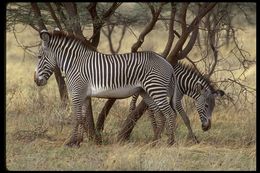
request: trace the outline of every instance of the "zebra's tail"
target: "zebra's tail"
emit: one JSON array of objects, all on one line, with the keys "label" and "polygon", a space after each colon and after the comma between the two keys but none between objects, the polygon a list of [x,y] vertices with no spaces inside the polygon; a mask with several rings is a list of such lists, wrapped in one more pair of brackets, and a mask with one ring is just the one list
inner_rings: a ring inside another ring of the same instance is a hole
[{"label": "zebra's tail", "polygon": [[176,77],[174,73],[173,73],[171,77],[171,80],[170,85],[171,91],[170,96],[171,94],[170,100],[170,104],[171,108],[175,111],[175,107],[177,106],[175,106],[176,100],[175,102],[176,98],[176,96],[175,98],[177,90]]}]

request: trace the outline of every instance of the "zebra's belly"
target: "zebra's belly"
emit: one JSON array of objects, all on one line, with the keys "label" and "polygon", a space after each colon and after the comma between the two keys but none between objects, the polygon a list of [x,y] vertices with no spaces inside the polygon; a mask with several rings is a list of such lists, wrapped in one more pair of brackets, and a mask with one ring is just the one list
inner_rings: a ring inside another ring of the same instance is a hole
[{"label": "zebra's belly", "polygon": [[91,87],[91,91],[88,92],[88,95],[93,97],[104,98],[116,98],[120,99],[129,97],[136,93],[137,92],[141,91],[143,89],[139,86],[129,86],[131,85],[123,87],[114,89],[108,88],[99,88]]}]

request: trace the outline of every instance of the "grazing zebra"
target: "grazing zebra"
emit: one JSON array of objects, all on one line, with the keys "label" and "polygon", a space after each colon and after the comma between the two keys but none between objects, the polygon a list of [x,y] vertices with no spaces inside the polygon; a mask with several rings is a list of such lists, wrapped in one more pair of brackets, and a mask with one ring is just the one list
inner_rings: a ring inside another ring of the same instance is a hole
[{"label": "grazing zebra", "polygon": [[[184,95],[187,95],[192,98],[196,101],[196,106],[202,125],[203,132],[209,130],[211,126],[211,118],[212,114],[215,104],[215,97],[219,97],[224,95],[224,91],[220,90],[216,90],[210,83],[210,81],[203,76],[199,72],[192,68],[188,66],[181,63],[178,63],[173,66],[174,72],[176,76],[176,80],[175,84],[177,85],[177,89],[174,93],[176,97],[175,96],[174,103],[174,108],[178,111],[182,118],[188,130],[188,138],[192,139],[193,141],[197,143],[199,142],[194,134],[190,125],[190,121],[186,113],[183,108],[181,101]],[[133,94],[132,100],[130,104],[130,113],[136,108],[136,103],[139,93]],[[153,113],[151,110],[149,114],[151,117],[152,123],[155,135],[161,135],[155,133],[162,132],[162,129],[159,130],[153,117]]]},{"label": "grazing zebra", "polygon": [[121,54],[104,54],[91,50],[85,42],[78,38],[72,35],[68,35],[62,32],[57,32],[50,33],[44,29],[40,33],[42,44],[39,51],[38,62],[34,76],[35,83],[39,86],[46,85],[49,78],[51,76],[56,65],[65,75],[68,88],[72,101],[73,112],[75,116],[74,125],[71,136],[65,145],[71,146],[76,145],[78,147],[84,136],[79,135],[78,130],[86,129],[86,124],[83,119],[82,111],[82,107],[86,107],[85,105],[86,99],[91,97],[108,98],[124,98],[132,96],[134,93],[139,92],[151,109],[155,111],[160,110],[167,120],[168,130],[168,144],[171,145],[174,143],[174,135],[176,112],[172,109],[173,103],[173,87],[175,79],[172,66],[163,58],[159,55],[153,52],[141,52]]}]

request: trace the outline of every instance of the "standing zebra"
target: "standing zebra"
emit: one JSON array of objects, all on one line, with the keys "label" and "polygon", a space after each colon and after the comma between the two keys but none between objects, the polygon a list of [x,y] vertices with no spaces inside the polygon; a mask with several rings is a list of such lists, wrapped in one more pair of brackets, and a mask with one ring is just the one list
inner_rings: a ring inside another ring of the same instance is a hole
[{"label": "standing zebra", "polygon": [[[56,64],[65,75],[67,85],[72,101],[72,105],[75,118],[75,124],[70,138],[66,145],[71,146],[79,144],[83,138],[82,134],[79,135],[78,130],[86,129],[86,124],[83,119],[82,110],[85,106],[85,100],[91,97],[108,98],[124,98],[132,96],[134,93],[139,92],[151,109],[156,111],[160,110],[166,118],[168,126],[168,144],[171,145],[174,143],[174,135],[176,112],[172,109],[173,103],[173,86],[175,81],[175,77],[172,66],[163,58],[159,55],[153,52],[141,52],[122,54],[109,55],[100,53],[89,49],[87,44],[74,36],[59,32],[50,33],[43,29],[40,33],[40,37],[43,41],[39,51],[39,60],[35,71],[34,78],[35,83],[39,86],[46,85],[49,78],[52,74]],[[167,97],[171,97],[169,102]]]},{"label": "standing zebra", "polygon": [[[209,130],[211,126],[211,118],[212,114],[215,104],[215,97],[219,97],[224,95],[224,91],[220,90],[216,90],[210,83],[210,81],[203,76],[199,72],[192,68],[188,66],[181,63],[176,63],[178,64],[173,65],[174,72],[176,76],[176,81],[175,83],[177,87],[176,91],[174,92],[175,96],[174,103],[174,108],[178,111],[182,118],[185,124],[188,129],[188,138],[192,138],[194,142],[198,143],[198,141],[192,130],[190,125],[190,121],[186,113],[183,108],[181,101],[184,95],[187,95],[192,98],[196,101],[196,106],[202,125],[203,132]],[[158,128],[155,121],[153,117],[153,113],[152,110],[149,114],[151,117],[155,136],[161,135],[155,133],[162,132],[162,129],[156,129]],[[130,104],[130,113],[136,108],[136,103],[139,93],[133,94],[132,100]]]}]

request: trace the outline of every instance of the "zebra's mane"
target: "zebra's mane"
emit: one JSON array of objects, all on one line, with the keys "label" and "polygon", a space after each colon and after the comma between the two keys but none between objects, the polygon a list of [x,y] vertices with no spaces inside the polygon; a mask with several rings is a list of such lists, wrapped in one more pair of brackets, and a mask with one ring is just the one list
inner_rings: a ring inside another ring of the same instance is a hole
[{"label": "zebra's mane", "polygon": [[200,70],[195,68],[189,64],[185,64],[184,62],[179,62],[175,65],[178,65],[185,69],[189,71],[191,71],[197,74],[201,80],[201,81],[205,81],[208,85],[211,90],[213,91],[215,90],[215,86],[214,86],[212,81],[204,75],[203,74],[203,73],[199,71]]},{"label": "zebra's mane", "polygon": [[81,44],[85,46],[89,49],[95,51],[97,51],[97,49],[93,46],[86,40],[80,37],[73,34],[70,34],[63,31],[55,31],[55,30],[51,33],[49,34],[52,36],[62,38],[66,38],[79,41]]}]

